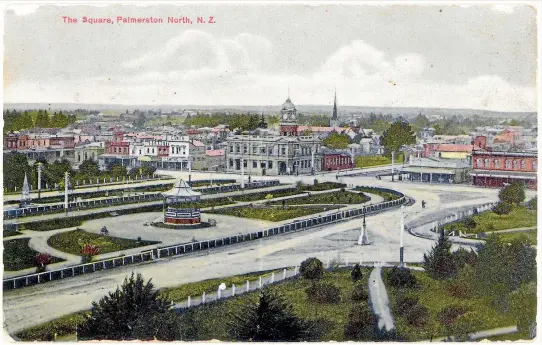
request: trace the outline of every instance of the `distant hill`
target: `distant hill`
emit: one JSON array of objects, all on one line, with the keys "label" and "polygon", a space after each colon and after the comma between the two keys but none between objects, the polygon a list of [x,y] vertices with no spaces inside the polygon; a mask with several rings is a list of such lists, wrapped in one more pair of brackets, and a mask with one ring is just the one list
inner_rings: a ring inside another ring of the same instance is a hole
[{"label": "distant hill", "polygon": [[[105,111],[110,110],[122,111],[139,109],[143,111],[148,110],[156,110],[161,109],[162,111],[179,110],[219,111],[232,112],[245,112],[260,113],[262,107],[258,106],[234,106],[214,105],[210,106],[202,105],[133,105],[111,104],[86,104],[64,103],[4,103],[4,109],[15,109],[19,110],[28,109],[48,109],[53,111],[83,109]],[[420,113],[425,115],[460,116],[470,116],[475,115],[487,117],[523,118],[527,116],[536,116],[536,112],[501,112],[472,109],[457,109],[435,108],[409,107],[381,107],[359,106],[339,106],[339,111],[340,115],[350,115],[375,113],[376,114],[385,114],[409,116],[414,116]],[[332,105],[296,105],[297,111],[308,114],[326,114],[331,112]],[[266,114],[279,112],[281,105],[279,104],[275,106],[263,106],[263,112]]]}]

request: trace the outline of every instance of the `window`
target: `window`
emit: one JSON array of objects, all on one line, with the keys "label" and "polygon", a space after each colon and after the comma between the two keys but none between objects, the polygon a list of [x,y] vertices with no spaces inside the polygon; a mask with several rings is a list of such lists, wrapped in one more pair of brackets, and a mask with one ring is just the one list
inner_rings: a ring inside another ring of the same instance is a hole
[{"label": "window", "polygon": [[253,168],[257,168],[257,161],[255,160],[253,160],[252,168],[253,166]]},{"label": "window", "polygon": [[490,160],[486,158],[484,161],[484,166],[485,168],[489,168],[490,166]]},{"label": "window", "polygon": [[537,162],[535,159],[532,163],[532,168],[535,172],[537,169]]},{"label": "window", "polygon": [[514,160],[513,163],[513,169],[518,169],[519,163],[518,165],[518,160]]},{"label": "window", "polygon": [[236,153],[239,153],[240,151],[240,145],[237,144],[236,147]]},{"label": "window", "polygon": [[500,168],[500,160],[496,159],[494,161],[494,168],[498,168],[496,169]]},{"label": "window", "polygon": [[260,148],[262,154],[265,154],[266,152],[266,148],[267,147],[263,146]]},{"label": "window", "polygon": [[521,165],[521,169],[525,169],[526,167],[526,165],[525,160],[521,160],[520,165],[521,163],[520,167]]},{"label": "window", "polygon": [[286,148],[285,147],[281,147],[281,153],[282,155],[286,155]]},{"label": "window", "polygon": [[247,168],[248,164],[248,161],[244,159],[243,160],[243,167],[246,168]]},{"label": "window", "polygon": [[229,159],[229,166],[230,168],[233,167],[233,159]]},{"label": "window", "polygon": [[232,153],[234,152],[234,149],[233,145],[230,145],[229,148],[230,149],[229,152]]},{"label": "window", "polygon": [[247,153],[247,146],[245,143],[243,146],[243,153]]},{"label": "window", "polygon": [[264,169],[266,168],[266,164],[265,161],[263,161],[260,163],[260,167]]},{"label": "window", "polygon": [[255,154],[257,153],[257,147],[258,146],[254,145],[252,147],[252,153]]},{"label": "window", "polygon": [[479,158],[476,160],[476,167],[481,168],[482,166],[482,160],[483,159]]},{"label": "window", "polygon": [[511,161],[507,159],[505,162],[505,167],[506,169],[510,169],[511,167]]},{"label": "window", "polygon": [[272,161],[268,161],[268,168],[271,169],[273,168],[273,162]]}]

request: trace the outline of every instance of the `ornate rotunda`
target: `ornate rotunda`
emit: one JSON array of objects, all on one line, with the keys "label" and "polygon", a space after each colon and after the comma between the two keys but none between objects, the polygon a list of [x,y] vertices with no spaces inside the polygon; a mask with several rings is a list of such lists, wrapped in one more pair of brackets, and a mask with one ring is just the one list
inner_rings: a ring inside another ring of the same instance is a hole
[{"label": "ornate rotunda", "polygon": [[189,184],[182,180],[179,180],[172,189],[162,194],[164,197],[164,223],[172,225],[192,225],[201,224],[200,209],[194,205],[199,201],[200,201],[201,193],[194,191]]}]

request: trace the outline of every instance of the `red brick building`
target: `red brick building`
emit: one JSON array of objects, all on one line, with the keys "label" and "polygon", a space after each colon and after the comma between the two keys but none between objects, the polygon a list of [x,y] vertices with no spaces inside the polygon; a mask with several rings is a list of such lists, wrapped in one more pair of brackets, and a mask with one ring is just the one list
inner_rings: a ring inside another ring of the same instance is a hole
[{"label": "red brick building", "polygon": [[347,153],[329,150],[323,150],[322,170],[325,171],[341,170],[346,169],[353,169],[352,157]]},{"label": "red brick building", "polygon": [[473,169],[470,174],[474,185],[489,187],[502,187],[506,184],[516,181],[522,181],[528,189],[537,189],[537,153],[517,152],[500,152],[478,151],[473,151],[472,164]]},{"label": "red brick building", "polygon": [[128,141],[124,141],[124,137],[123,132],[116,132],[115,131],[114,136],[112,141],[106,142],[105,147],[105,154],[125,155],[129,155],[130,142]]}]

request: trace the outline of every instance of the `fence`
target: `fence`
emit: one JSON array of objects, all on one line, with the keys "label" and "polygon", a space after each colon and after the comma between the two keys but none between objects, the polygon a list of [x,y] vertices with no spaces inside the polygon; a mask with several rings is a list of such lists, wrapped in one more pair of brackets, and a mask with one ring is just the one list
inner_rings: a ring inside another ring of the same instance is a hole
[{"label": "fence", "polygon": [[[234,184],[232,185],[222,185],[213,187],[209,187],[193,188],[203,194],[213,194],[225,192],[230,192],[243,190],[241,188],[241,184]],[[279,186],[281,182],[278,180],[267,180],[263,181],[246,182],[243,189],[250,189],[270,187]]]},{"label": "fence", "polygon": [[[289,223],[251,233],[224,237],[220,238],[156,248],[151,251],[151,260],[187,254],[198,251],[221,247],[254,240],[290,232],[302,231],[314,227],[338,222],[349,218],[377,213],[386,209],[402,205],[407,200],[404,195],[398,199],[379,203],[348,210],[339,211],[324,215],[314,215],[305,219],[295,220]],[[19,285],[13,280],[27,279],[28,275],[4,280],[3,285],[5,290],[32,285],[32,283]],[[64,275],[59,272],[71,269],[71,267],[64,269],[41,273],[37,275],[49,275],[50,280],[64,279]],[[85,264],[87,265],[98,264],[100,262]],[[83,273],[90,273],[96,270],[85,272],[83,269]],[[42,283],[39,279],[35,283]],[[35,274],[29,276],[35,276]]]},{"label": "fence", "polygon": [[[408,229],[409,233],[416,236],[421,237],[428,238],[432,239],[434,237],[429,234],[432,232],[436,233],[438,229],[447,224],[463,220],[469,217],[482,212],[487,211],[493,208],[498,203],[494,202],[495,203],[488,203],[472,207],[467,209],[461,210],[456,211],[454,214],[446,216],[442,218]],[[454,230],[448,234],[455,237],[456,235],[455,230]],[[454,242],[461,243],[460,240],[455,239]],[[456,234],[461,236],[459,237],[467,237],[462,234]]]}]

